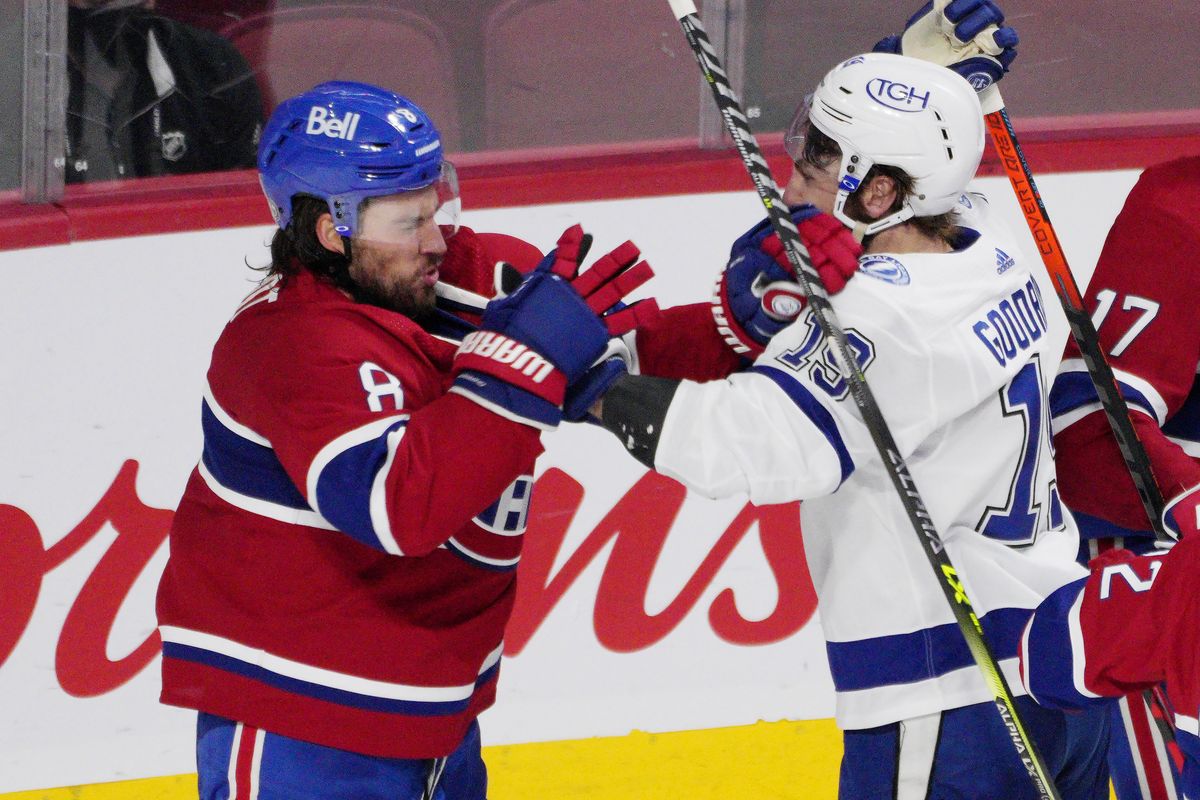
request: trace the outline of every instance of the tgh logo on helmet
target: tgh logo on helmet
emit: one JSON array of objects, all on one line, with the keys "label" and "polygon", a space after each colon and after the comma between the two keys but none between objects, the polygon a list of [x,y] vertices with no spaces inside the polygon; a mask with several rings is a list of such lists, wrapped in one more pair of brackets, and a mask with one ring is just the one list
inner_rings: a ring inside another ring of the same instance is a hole
[{"label": "tgh logo on helmet", "polygon": [[877,77],[869,81],[866,88],[868,96],[880,104],[898,111],[909,113],[915,113],[924,110],[928,105],[931,95],[928,90],[924,90],[899,82],[882,77]]}]

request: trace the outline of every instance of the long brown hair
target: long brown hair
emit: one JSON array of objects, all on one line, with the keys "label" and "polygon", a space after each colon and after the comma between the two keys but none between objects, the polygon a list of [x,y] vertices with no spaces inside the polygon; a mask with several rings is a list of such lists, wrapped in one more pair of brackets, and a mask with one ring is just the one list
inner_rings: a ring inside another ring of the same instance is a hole
[{"label": "long brown hair", "polygon": [[327,249],[318,239],[316,229],[317,220],[329,211],[326,201],[308,195],[297,195],[292,198],[292,216],[286,229],[276,229],[270,245],[271,263],[262,269],[270,276],[280,275],[285,279],[303,269],[330,281],[341,289],[353,293],[355,288],[349,274],[350,256],[350,243],[346,239],[346,254]]}]

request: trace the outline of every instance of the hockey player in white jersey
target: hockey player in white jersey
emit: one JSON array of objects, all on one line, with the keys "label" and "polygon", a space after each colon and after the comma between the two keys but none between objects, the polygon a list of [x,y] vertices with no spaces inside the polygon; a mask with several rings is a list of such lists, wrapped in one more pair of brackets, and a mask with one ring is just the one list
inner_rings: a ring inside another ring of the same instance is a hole
[{"label": "hockey player in white jersey", "polygon": [[[986,638],[1013,687],[1018,687],[1016,660],[1019,633],[1040,599],[1085,573],[1075,562],[1078,532],[1057,497],[1044,390],[1055,361],[1041,292],[1014,240],[990,218],[985,198],[965,192],[982,156],[984,129],[980,104],[967,81],[945,68],[903,56],[877,53],[854,57],[830,70],[795,119],[786,142],[795,167],[783,196],[788,205],[811,204],[861,234],[864,246],[859,272],[831,302],[983,625]],[[800,500],[804,547],[815,585],[844,738],[840,798],[1022,798],[1036,796],[908,519],[828,343],[807,310],[772,339],[748,371],[705,383],[633,376],[620,379],[603,399],[598,416],[640,461],[709,497],[745,494],[757,505]],[[1074,715],[1043,709],[1022,695],[1017,705],[1064,799],[1107,798],[1106,723],[1102,711]]]}]

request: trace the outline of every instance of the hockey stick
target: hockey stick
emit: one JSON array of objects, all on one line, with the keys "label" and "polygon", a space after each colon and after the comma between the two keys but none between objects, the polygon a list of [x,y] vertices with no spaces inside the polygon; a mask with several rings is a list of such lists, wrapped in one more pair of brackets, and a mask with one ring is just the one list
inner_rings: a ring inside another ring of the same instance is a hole
[{"label": "hockey stick", "polygon": [[1119,390],[1114,373],[1100,345],[1097,329],[1085,307],[1082,295],[1074,278],[999,93],[994,85],[987,91],[995,93],[982,99],[989,107],[998,109],[984,115],[996,151],[1001,161],[1062,306],[1072,333],[1150,523],[1151,528],[1160,541],[1171,541],[1161,521],[1165,503],[1146,452],[1132,425],[1129,407]]},{"label": "hockey stick", "polygon": [[749,128],[747,119],[702,25],[692,0],[667,0],[681,26],[735,144],[775,230],[785,246],[790,262],[824,338],[834,343],[835,357],[868,429],[970,651],[991,690],[994,704],[1040,798],[1060,798],[1044,763],[1016,710],[1014,697],[985,639],[977,616],[888,427],[832,309],[826,291],[792,223],[769,168]]},{"label": "hockey stick", "polygon": [[[1081,354],[1129,473],[1137,490],[1151,527],[1159,541],[1172,541],[1162,522],[1165,503],[1145,449],[1133,427],[1129,407],[1119,390],[1114,373],[1100,344],[1098,332],[1085,307],[1082,295],[1071,271],[997,87],[993,84],[981,98],[990,135],[1059,299],[1075,342]],[[1174,720],[1156,693],[1148,689],[1142,695],[1170,752],[1178,752]]]}]

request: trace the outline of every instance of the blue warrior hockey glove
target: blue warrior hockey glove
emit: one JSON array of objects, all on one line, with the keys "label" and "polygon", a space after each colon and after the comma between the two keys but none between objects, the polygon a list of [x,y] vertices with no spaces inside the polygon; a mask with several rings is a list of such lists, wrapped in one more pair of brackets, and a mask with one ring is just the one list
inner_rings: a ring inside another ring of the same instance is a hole
[{"label": "blue warrior hockey glove", "polygon": [[578,270],[592,239],[576,224],[561,236],[557,245],[511,294],[490,301],[483,312],[479,330],[466,336],[456,355],[454,390],[505,416],[548,429],[560,423],[567,386],[582,378],[605,353],[610,337],[630,331],[650,309],[632,307],[614,310],[624,296],[654,275],[647,262],[636,262],[640,252],[629,241],[600,259],[582,274]]}]

